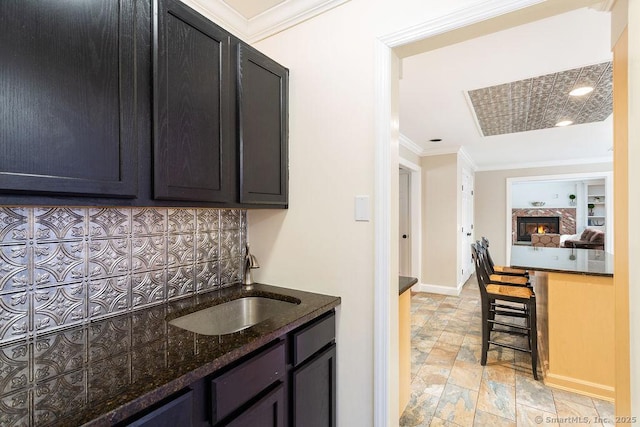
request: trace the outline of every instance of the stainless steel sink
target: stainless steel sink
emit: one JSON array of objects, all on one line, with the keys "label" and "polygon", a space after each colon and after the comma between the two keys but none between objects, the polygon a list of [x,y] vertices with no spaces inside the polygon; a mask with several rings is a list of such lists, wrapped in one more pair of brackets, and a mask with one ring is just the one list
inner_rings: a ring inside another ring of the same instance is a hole
[{"label": "stainless steel sink", "polygon": [[300,302],[291,302],[262,297],[251,296],[237,299],[207,308],[169,321],[169,324],[203,335],[221,335],[233,333],[255,325],[297,305]]}]

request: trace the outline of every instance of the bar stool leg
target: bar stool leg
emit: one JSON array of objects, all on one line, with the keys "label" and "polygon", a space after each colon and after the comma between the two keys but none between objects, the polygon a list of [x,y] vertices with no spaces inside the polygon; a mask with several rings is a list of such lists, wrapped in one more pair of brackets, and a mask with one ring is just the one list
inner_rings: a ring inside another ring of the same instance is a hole
[{"label": "bar stool leg", "polygon": [[535,297],[532,297],[529,302],[530,308],[530,314],[528,318],[529,320],[530,347],[531,351],[532,368],[534,379],[538,381],[537,366],[538,359],[537,338],[537,327],[536,308],[536,304]]},{"label": "bar stool leg", "polygon": [[481,365],[485,366],[487,361],[487,355],[489,346],[490,334],[490,330],[491,328],[488,321],[491,301],[487,301],[482,303],[482,344]]}]

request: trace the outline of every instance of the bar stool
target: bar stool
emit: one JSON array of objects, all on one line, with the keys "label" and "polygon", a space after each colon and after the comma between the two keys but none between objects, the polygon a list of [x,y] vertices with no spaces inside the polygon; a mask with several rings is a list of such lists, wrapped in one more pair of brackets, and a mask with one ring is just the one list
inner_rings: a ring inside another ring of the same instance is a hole
[{"label": "bar stool", "polygon": [[483,236],[480,242],[481,247],[486,253],[486,258],[490,268],[491,274],[513,275],[518,276],[524,276],[529,277],[529,274],[527,270],[519,269],[506,266],[501,266],[495,265],[491,257],[489,250],[489,240]]},{"label": "bar stool", "polygon": [[[482,316],[482,346],[481,365],[486,365],[488,348],[491,344],[502,347],[510,348],[514,350],[526,352],[531,354],[533,377],[538,381],[537,366],[538,355],[537,346],[536,299],[532,288],[524,286],[517,286],[496,282],[490,280],[483,252],[480,243],[471,244],[472,254],[475,265],[476,274],[481,296]],[[503,333],[528,337],[528,348],[521,347],[503,342],[493,340],[491,333]],[[496,320],[496,316],[526,319],[524,326],[501,320]],[[499,329],[495,328],[496,325],[502,327]]]},{"label": "bar stool", "polygon": [[[525,270],[515,269],[508,267],[499,267],[503,270],[502,272],[495,269],[492,265],[492,261],[490,261],[490,257],[488,249],[488,242],[485,237],[483,240],[487,242],[487,246],[478,241],[476,243],[479,251],[482,252],[484,258],[489,272],[489,277],[491,281],[496,282],[513,285],[526,286],[531,287],[529,280],[529,274]],[[518,271],[521,272],[519,275]]]}]

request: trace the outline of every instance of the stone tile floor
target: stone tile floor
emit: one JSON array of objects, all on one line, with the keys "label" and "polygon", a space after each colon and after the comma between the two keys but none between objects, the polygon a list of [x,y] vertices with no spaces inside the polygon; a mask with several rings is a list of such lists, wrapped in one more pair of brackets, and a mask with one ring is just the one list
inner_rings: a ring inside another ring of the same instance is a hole
[{"label": "stone tile floor", "polygon": [[[530,355],[494,345],[489,348],[487,366],[480,366],[481,344],[481,324],[480,297],[477,283],[473,275],[458,297],[426,293],[417,293],[412,296],[411,310],[412,362],[412,392],[411,399],[400,419],[400,427],[419,426],[575,426],[581,425],[600,426],[614,425],[614,406],[609,402],[547,387],[540,381],[535,381],[532,376]],[[519,337],[502,334],[507,340],[522,345]]]}]

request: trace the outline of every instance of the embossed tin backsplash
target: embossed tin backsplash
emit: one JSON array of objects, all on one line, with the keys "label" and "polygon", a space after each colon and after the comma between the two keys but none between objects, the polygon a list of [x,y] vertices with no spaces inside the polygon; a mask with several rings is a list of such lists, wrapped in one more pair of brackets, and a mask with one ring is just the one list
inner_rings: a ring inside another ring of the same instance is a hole
[{"label": "embossed tin backsplash", "polygon": [[126,312],[186,296],[209,291],[239,282],[242,276],[242,262],[246,239],[246,210],[149,208],[53,208],[1,207],[0,212],[0,343],[7,342]]}]

